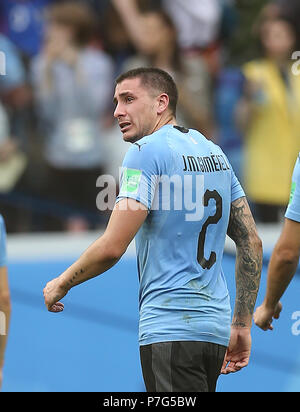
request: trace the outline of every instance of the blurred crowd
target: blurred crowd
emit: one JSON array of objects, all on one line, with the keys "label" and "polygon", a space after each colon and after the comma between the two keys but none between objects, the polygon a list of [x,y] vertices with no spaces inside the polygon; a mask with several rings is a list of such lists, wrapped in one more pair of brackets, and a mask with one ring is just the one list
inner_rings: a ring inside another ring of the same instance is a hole
[{"label": "blurred crowd", "polygon": [[293,53],[299,49],[299,34],[300,2],[296,0],[258,1],[253,21],[247,21],[248,33],[242,47],[237,53],[233,46],[237,44],[242,25],[241,10],[250,10],[250,0],[13,0],[0,0],[0,206],[9,232],[48,231],[59,230],[82,231],[99,227],[107,222],[109,212],[100,212],[96,207],[96,197],[101,188],[96,186],[97,177],[106,173],[119,179],[119,167],[128,148],[113,118],[114,79],[122,72],[137,67],[155,66],[168,71],[176,80],[180,94],[177,119],[180,125],[197,129],[223,148],[247,194],[256,220],[261,223],[275,223],[279,221],[288,202],[292,170],[300,148],[300,75],[295,72],[297,61],[292,60]]}]

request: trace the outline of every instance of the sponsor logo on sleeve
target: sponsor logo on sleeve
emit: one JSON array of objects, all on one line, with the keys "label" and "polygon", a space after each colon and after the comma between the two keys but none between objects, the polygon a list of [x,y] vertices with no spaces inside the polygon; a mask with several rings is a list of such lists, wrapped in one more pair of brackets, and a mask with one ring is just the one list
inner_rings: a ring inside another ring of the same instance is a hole
[{"label": "sponsor logo on sleeve", "polygon": [[292,182],[291,192],[290,195],[290,199],[289,204],[291,204],[295,193],[296,187],[296,182]]},{"label": "sponsor logo on sleeve", "polygon": [[122,183],[121,192],[124,192],[134,194],[138,193],[138,191],[142,175],[142,171],[140,170],[126,168],[123,173],[123,179]]}]

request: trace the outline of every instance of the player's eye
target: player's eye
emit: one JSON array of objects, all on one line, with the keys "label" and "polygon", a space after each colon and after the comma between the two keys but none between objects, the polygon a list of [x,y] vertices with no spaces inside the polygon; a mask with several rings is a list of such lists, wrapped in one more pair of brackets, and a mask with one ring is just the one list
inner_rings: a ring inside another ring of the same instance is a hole
[{"label": "player's eye", "polygon": [[133,97],[129,96],[126,97],[126,102],[131,102],[135,99]]}]

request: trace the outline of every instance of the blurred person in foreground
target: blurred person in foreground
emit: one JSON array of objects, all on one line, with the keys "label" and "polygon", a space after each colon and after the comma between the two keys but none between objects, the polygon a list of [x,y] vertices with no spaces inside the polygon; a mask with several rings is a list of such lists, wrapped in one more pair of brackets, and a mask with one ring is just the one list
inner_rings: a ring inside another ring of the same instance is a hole
[{"label": "blurred person in foreground", "polygon": [[300,147],[300,77],[293,74],[291,57],[296,45],[296,36],[294,28],[287,20],[279,18],[266,18],[261,21],[259,29],[260,39],[263,51],[263,57],[248,63],[242,68],[246,79],[245,93],[237,109],[237,120],[243,131],[245,142],[244,182],[246,191],[252,203],[256,219],[262,223],[275,223],[279,221],[288,201],[290,181],[294,164],[294,158]]},{"label": "blurred person in foreground", "polygon": [[201,55],[195,56],[183,56],[179,46],[177,30],[170,16],[165,11],[158,9],[152,9],[144,11],[140,11],[136,0],[122,0],[124,1],[113,0],[113,3],[121,18],[131,40],[137,52],[136,55],[125,60],[122,69],[123,72],[139,67],[156,67],[166,71],[172,76],[178,85],[179,95],[177,118],[181,125],[197,129],[211,139],[213,135],[212,100],[211,79],[207,66]]},{"label": "blurred person in foreground", "polygon": [[290,202],[285,215],[285,220],[281,235],[275,246],[274,250],[272,254],[268,270],[268,278],[266,295],[262,304],[256,311],[254,315],[255,324],[264,330],[273,330],[272,322],[273,318],[278,319],[283,306],[279,300],[287,288],[296,272],[298,266],[300,254],[300,153],[299,155],[293,173],[290,198]]},{"label": "blurred person in foreground", "polygon": [[[140,68],[126,73],[117,78],[114,100],[116,105],[114,116],[118,121],[124,140],[132,144],[124,159],[120,191],[105,233],[83,253],[79,259],[62,274],[48,283],[44,289],[45,304],[50,312],[61,312],[64,307],[60,301],[72,287],[97,276],[108,270],[118,262],[135,236],[136,242],[140,288],[140,316],[139,331],[140,353],[144,379],[147,391],[177,391],[214,392],[221,369],[224,374],[238,371],[248,365],[251,349],[251,328],[253,312],[260,281],[262,261],[262,246],[245,195],[226,157],[220,148],[197,131],[177,125],[176,110],[178,95],[176,84],[169,74],[157,68]],[[226,233],[233,239],[237,247],[236,270],[236,296],[235,309],[232,321],[229,295],[221,265],[224,248]],[[187,205],[187,198],[198,198],[197,205],[204,205],[201,211]],[[185,200],[180,205],[176,202],[183,192]],[[170,193],[164,192],[166,183]]]},{"label": "blurred person in foreground", "polygon": [[9,322],[10,321],[11,307],[9,287],[8,280],[7,263],[6,248],[6,231],[4,221],[2,216],[0,214],[0,390],[1,390],[3,378],[3,371],[5,355],[5,351],[7,342]]},{"label": "blurred person in foreground", "polygon": [[48,9],[45,38],[42,52],[32,62],[31,78],[35,96],[36,108],[40,129],[40,133],[44,140],[44,157],[48,166],[47,196],[58,204],[70,207],[73,211],[64,225],[59,225],[58,229],[87,229],[93,226],[93,222],[86,219],[85,212],[97,214],[95,201],[97,193],[96,182],[98,177],[104,170],[107,159],[104,142],[105,136],[105,122],[108,111],[111,107],[111,101],[113,93],[113,76],[114,68],[110,57],[100,49],[95,49],[91,45],[95,32],[95,20],[92,12],[85,4],[69,1],[56,4]]},{"label": "blurred person in foreground", "polygon": [[[0,75],[0,195],[8,196],[15,190],[22,185],[22,180],[28,168],[28,150],[30,138],[28,127],[27,117],[32,99],[30,89],[27,83],[25,68],[20,57],[18,49],[14,45],[6,36],[0,34],[0,50],[5,56],[5,75]],[[21,210],[20,205],[14,204],[12,205],[3,203],[1,211],[5,219],[7,231],[18,231],[26,220],[24,210]]]}]

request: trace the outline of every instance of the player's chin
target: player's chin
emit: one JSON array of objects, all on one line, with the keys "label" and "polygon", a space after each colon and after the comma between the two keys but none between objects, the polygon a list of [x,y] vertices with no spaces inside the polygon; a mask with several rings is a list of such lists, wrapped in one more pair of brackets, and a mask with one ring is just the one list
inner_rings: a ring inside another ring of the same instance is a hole
[{"label": "player's chin", "polygon": [[123,140],[126,142],[134,143],[137,139],[136,138],[136,134],[134,132],[130,131],[126,132],[123,132]]}]

